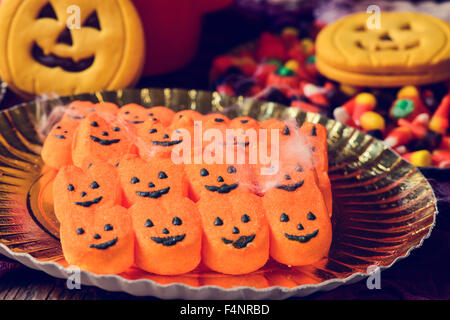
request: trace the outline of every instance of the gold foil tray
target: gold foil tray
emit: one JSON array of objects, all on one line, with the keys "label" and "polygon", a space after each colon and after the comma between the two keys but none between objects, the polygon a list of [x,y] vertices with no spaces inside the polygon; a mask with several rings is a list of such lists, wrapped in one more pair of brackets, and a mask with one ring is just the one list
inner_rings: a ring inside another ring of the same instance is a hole
[{"label": "gold foil tray", "polygon": [[245,115],[261,120],[271,118],[294,119],[300,124],[306,121],[320,123],[328,129],[329,171],[333,194],[333,241],[328,258],[314,265],[303,267],[287,267],[272,261],[255,273],[242,276],[227,276],[199,268],[185,275],[168,277],[153,275],[133,268],[121,275],[101,276],[81,271],[81,282],[86,285],[94,285],[110,291],[122,291],[135,295],[149,295],[161,298],[215,299],[254,299],[270,298],[279,299],[291,296],[304,296],[320,290],[329,290],[343,284],[353,282],[366,277],[373,267],[388,268],[399,259],[408,256],[411,250],[419,246],[430,233],[437,213],[436,198],[430,185],[418,169],[412,166],[372,137],[345,125],[317,114],[309,113],[272,103],[239,97],[222,96],[214,92],[174,89],[132,89],[64,97],[47,101],[37,101],[17,106],[0,113],[0,252],[32,268],[42,270],[55,277],[67,278],[71,273],[62,255],[58,234],[58,225],[53,215],[52,198],[50,184],[56,172],[44,169],[40,153],[46,125],[49,121],[49,115],[54,107],[66,104],[73,100],[108,101],[122,105],[133,102],[149,107],[159,105],[164,105],[177,110],[188,108],[205,113],[216,111],[223,112],[232,117]]}]

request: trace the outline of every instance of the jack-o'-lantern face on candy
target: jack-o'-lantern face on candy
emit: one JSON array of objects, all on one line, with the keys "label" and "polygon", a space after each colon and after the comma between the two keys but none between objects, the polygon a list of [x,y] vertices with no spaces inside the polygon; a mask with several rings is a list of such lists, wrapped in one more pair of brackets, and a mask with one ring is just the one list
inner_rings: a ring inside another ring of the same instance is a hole
[{"label": "jack-o'-lantern face on candy", "polygon": [[135,81],[143,63],[144,46],[142,29],[137,12],[129,0],[94,1],[90,0],[11,0],[3,1],[0,11],[0,20],[2,24],[0,35],[0,70],[2,78],[21,93],[38,94],[49,92],[56,92],[60,94],[71,94],[106,89],[118,89],[128,86]]}]

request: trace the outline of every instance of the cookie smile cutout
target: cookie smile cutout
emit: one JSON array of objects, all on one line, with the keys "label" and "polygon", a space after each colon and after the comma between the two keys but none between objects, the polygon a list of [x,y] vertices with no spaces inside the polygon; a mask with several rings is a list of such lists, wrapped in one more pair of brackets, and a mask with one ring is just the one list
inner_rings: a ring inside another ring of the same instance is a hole
[{"label": "cookie smile cutout", "polygon": [[79,202],[75,202],[76,205],[84,207],[89,207],[95,204],[97,204],[101,201],[103,197],[101,196],[89,201]]},{"label": "cookie smile cutout", "polygon": [[41,47],[35,42],[32,49],[32,55],[35,61],[45,66],[50,68],[54,68],[58,67],[68,72],[81,72],[91,67],[95,59],[95,55],[88,58],[82,59],[76,62],[71,58],[60,57],[54,54],[50,54],[46,55]]},{"label": "cookie smile cutout", "polygon": [[91,135],[90,137],[93,141],[102,145],[107,146],[121,142],[120,141],[120,139],[102,139]]},{"label": "cookie smile cutout", "polygon": [[307,234],[303,236],[298,236],[292,235],[285,233],[285,236],[288,240],[297,241],[301,243],[305,243],[309,242],[312,238],[316,237],[319,231],[318,229],[313,232],[309,234]]},{"label": "cookie smile cutout", "polygon": [[224,184],[219,187],[217,186],[211,186],[205,185],[205,188],[209,191],[213,192],[217,192],[221,194],[228,193],[237,188],[239,184],[237,183],[233,183],[235,184],[227,185],[229,184]]},{"label": "cookie smile cutout", "polygon": [[136,191],[136,194],[141,197],[148,198],[152,198],[154,199],[159,198],[163,195],[167,194],[170,190],[170,187],[169,187],[151,192]]},{"label": "cookie smile cutout", "polygon": [[150,239],[159,244],[161,244],[164,246],[173,246],[179,242],[184,240],[186,234],[182,234],[182,235],[173,236],[163,237],[150,237],[152,238]]},{"label": "cookie smile cutout", "polygon": [[249,243],[253,242],[253,241],[255,238],[255,234],[253,234],[249,236],[242,236],[238,238],[238,239],[234,241],[227,239],[224,237],[222,237],[222,241],[226,244],[232,244],[234,248],[239,249],[246,248]]},{"label": "cookie smile cutout", "polygon": [[96,244],[90,244],[90,246],[88,247],[100,250],[105,250],[113,246],[117,243],[118,239],[117,237],[107,242],[95,245]]}]

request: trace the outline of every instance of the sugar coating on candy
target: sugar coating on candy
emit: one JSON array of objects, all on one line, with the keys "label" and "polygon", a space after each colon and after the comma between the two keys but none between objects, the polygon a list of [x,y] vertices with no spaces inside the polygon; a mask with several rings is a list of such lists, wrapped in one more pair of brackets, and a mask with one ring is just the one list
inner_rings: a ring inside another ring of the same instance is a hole
[{"label": "sugar coating on candy", "polygon": [[237,275],[249,273],[259,269],[267,262],[269,254],[269,233],[261,198],[253,194],[244,192],[236,192],[225,196],[216,194],[201,198],[197,204],[201,215],[204,237],[202,252],[202,262],[211,269],[218,272]]},{"label": "sugar coating on candy", "polygon": [[78,211],[70,209],[67,211],[69,218],[62,221],[60,228],[60,234],[61,244],[64,256],[69,265],[73,265],[88,271],[99,274],[119,274],[131,267],[134,261],[134,234],[131,219],[126,209],[120,206],[115,206],[98,209],[95,214],[78,216]]},{"label": "sugar coating on candy", "polygon": [[75,165],[80,167],[84,167],[89,163],[97,160],[110,162],[112,164],[116,164],[122,155],[136,153],[134,144],[128,137],[122,125],[116,121],[112,121],[96,114],[91,114],[84,119],[80,124],[73,140],[72,151],[72,158]]},{"label": "sugar coating on candy", "polygon": [[60,169],[53,183],[54,207],[54,211],[57,218],[60,222],[64,221],[68,212],[79,212],[78,215],[91,215],[96,209],[110,207],[120,204],[122,199],[122,192],[118,176],[114,167],[104,162],[97,162],[90,165],[85,171],[73,165],[65,166]]},{"label": "sugar coating on candy", "polygon": [[72,164],[72,157],[71,150],[73,137],[78,126],[78,122],[71,120],[63,120],[54,125],[46,138],[42,147],[41,156],[45,164],[53,168],[58,169],[63,166]]},{"label": "sugar coating on candy", "polygon": [[120,181],[125,198],[124,201],[127,206],[143,201],[149,205],[154,200],[166,198],[177,199],[187,196],[188,190],[188,183],[185,176],[183,166],[174,164],[170,159],[155,159],[151,161],[145,161],[136,156],[129,156],[122,158],[118,166]]},{"label": "sugar coating on candy", "polygon": [[123,106],[119,109],[118,114],[118,119],[119,121],[123,121],[129,124],[134,125],[139,125],[141,124],[150,117],[148,114],[148,109],[142,106],[137,104],[132,103]]},{"label": "sugar coating on candy", "polygon": [[172,122],[173,119],[175,115],[175,113],[172,109],[162,106],[157,106],[155,107],[150,108],[146,111],[148,111],[147,115],[150,117],[158,119],[164,126],[169,126]]},{"label": "sugar coating on candy", "polygon": [[201,222],[198,210],[195,204],[190,200],[186,198],[170,199],[162,198],[161,200],[157,200],[153,205],[149,206],[148,202],[139,202],[135,204],[129,209],[133,222],[136,238],[136,265],[140,268],[149,272],[161,275],[176,275],[185,273],[190,271],[197,267],[201,259],[202,235]]},{"label": "sugar coating on candy", "polygon": [[319,189],[307,180],[300,192],[287,192],[269,191],[263,196],[264,207],[270,230],[270,253],[271,257],[280,263],[292,266],[297,266],[313,264],[328,254],[332,239],[332,229],[330,219],[326,207]]}]

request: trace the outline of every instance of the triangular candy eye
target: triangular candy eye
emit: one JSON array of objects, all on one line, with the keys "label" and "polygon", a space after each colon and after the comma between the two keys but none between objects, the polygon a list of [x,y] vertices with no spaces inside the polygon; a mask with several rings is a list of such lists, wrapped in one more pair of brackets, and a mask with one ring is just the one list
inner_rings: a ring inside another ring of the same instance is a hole
[{"label": "triangular candy eye", "polygon": [[83,25],[83,27],[90,27],[99,30],[101,30],[100,23],[98,18],[97,11],[92,12],[85,21]]},{"label": "triangular candy eye", "polygon": [[47,3],[40,11],[38,16],[37,19],[46,18],[57,19],[57,16],[52,5],[49,3]]}]

